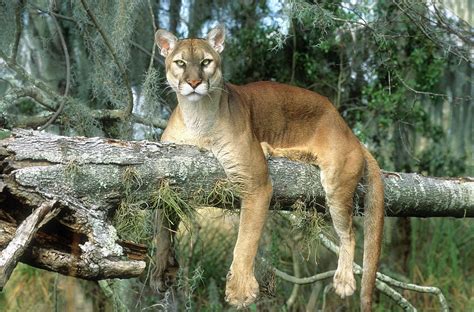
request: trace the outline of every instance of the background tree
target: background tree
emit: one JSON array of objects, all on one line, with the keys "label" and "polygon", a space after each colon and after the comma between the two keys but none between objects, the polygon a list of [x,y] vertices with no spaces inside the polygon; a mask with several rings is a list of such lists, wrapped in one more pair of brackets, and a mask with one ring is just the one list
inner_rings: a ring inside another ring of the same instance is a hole
[{"label": "background tree", "polygon": [[[226,23],[228,39],[224,53],[226,79],[234,84],[260,80],[274,80],[298,85],[321,93],[329,97],[358,136],[374,152],[383,169],[443,176],[473,175],[473,99],[472,64],[473,30],[470,24],[436,1],[303,1],[220,1],[185,0],[181,1],[104,1],[90,0],[72,1],[23,0],[0,2],[0,127],[42,127],[51,132],[68,135],[101,136],[128,139],[158,139],[177,100],[166,83],[162,59],[158,57],[153,46],[153,35],[156,28],[166,28],[182,36],[204,36],[218,21]],[[469,292],[473,267],[471,261],[474,249],[470,243],[474,234],[472,222],[465,220],[412,219],[388,220],[382,268],[414,282],[435,284],[446,291],[453,310],[468,310],[472,305]],[[205,306],[218,310],[224,307],[222,291],[231,242],[223,233],[204,228],[181,236],[180,253],[184,259],[177,304],[196,309]],[[320,219],[314,216],[299,217],[294,234],[287,236],[288,230],[269,232],[263,252],[277,266],[295,274],[310,275],[323,268],[327,260],[322,253],[318,255],[318,267],[314,266],[315,244],[298,233],[303,228],[314,232]],[[293,310],[320,308],[324,296],[328,308],[346,303],[326,294],[322,283],[295,288],[290,283],[278,282],[263,273],[269,296],[259,304],[268,307],[279,306],[286,301]],[[168,298],[145,301],[139,281],[134,281],[135,288],[126,288],[118,284],[113,287],[116,308],[129,303],[116,299],[134,289],[141,309],[156,303],[165,304]],[[24,268],[19,270],[16,281],[0,298],[16,309],[23,307],[20,301],[16,307],[9,299],[23,282],[38,273]],[[408,294],[413,303],[421,309],[437,308],[436,298]],[[287,219],[276,214],[270,221],[288,227]],[[378,303],[381,309],[391,309],[393,304],[380,296]],[[88,285],[75,295],[87,298],[92,286]],[[71,296],[55,297],[55,304],[61,304]],[[98,298],[94,304],[105,305],[103,298]],[[63,279],[57,278],[56,286],[61,285]]]}]

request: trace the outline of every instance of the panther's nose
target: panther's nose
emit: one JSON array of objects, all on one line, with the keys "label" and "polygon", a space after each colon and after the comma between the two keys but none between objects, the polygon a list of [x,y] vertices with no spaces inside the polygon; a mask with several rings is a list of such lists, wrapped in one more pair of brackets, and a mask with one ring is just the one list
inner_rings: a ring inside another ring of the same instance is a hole
[{"label": "panther's nose", "polygon": [[189,79],[185,81],[191,86],[191,87],[195,89],[198,85],[202,83],[202,79],[196,80],[191,80]]}]

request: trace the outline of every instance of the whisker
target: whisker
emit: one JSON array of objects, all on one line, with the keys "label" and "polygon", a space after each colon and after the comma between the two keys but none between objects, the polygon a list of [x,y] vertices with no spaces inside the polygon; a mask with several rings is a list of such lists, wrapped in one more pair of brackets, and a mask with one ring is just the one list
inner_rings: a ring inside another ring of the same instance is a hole
[{"label": "whisker", "polygon": [[212,86],[209,90],[212,91],[219,90],[227,94],[230,92],[227,90],[227,89],[219,87]]},{"label": "whisker", "polygon": [[206,94],[206,95],[209,99],[210,100],[212,101],[212,98],[209,92],[207,93]]}]

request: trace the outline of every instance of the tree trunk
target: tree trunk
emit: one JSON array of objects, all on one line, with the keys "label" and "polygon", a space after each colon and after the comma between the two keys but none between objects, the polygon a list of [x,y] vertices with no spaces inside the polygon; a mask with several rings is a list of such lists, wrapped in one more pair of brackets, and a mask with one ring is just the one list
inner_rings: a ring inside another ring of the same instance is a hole
[{"label": "tree trunk", "polygon": [[181,0],[175,0],[170,2],[169,6],[169,20],[170,18],[169,27],[169,31],[174,34],[176,34],[180,21],[180,15],[181,5]]},{"label": "tree trunk", "polygon": [[[194,147],[144,141],[132,142],[98,138],[65,137],[32,131],[16,130],[0,143],[0,250],[4,248],[13,237],[12,231],[37,207],[48,200],[56,200],[61,212],[36,234],[22,261],[44,268],[88,279],[137,276],[143,271],[146,247],[121,241],[111,223],[112,216],[126,194],[127,185],[132,181],[137,185],[134,195],[150,201],[164,181],[186,201],[209,204],[231,207],[238,201],[229,193],[222,192],[225,179],[224,171],[211,153]],[[444,217],[474,217],[474,181],[469,178],[429,178],[417,174],[397,173],[384,173],[386,216]],[[324,193],[320,183],[318,167],[306,164],[297,163],[284,159],[270,159],[269,163],[274,189],[272,208],[290,210],[297,204],[306,208],[324,211]],[[360,186],[357,196],[355,214],[362,214],[363,190]]]}]

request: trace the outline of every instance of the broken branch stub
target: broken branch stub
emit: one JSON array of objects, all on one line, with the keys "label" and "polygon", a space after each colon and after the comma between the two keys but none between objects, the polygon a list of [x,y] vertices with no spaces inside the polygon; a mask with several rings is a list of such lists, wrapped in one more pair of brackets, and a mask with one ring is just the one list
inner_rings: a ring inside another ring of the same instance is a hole
[{"label": "broken branch stub", "polygon": [[30,243],[37,230],[44,224],[43,221],[47,222],[57,213],[51,210],[56,203],[54,200],[42,203],[38,208],[34,210],[32,214],[25,219],[16,230],[14,235],[7,245],[0,253],[0,291],[2,290],[16,265]]}]

